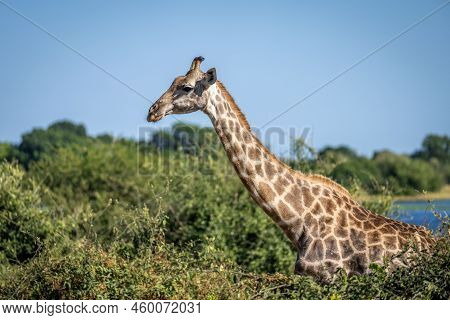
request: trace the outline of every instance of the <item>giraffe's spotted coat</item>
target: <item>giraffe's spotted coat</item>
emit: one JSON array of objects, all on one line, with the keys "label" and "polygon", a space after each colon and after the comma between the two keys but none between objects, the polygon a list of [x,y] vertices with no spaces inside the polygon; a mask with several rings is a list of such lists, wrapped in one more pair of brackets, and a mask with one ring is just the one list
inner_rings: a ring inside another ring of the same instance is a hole
[{"label": "giraffe's spotted coat", "polygon": [[[256,192],[257,196],[252,196],[283,230],[299,251],[299,260],[296,264],[296,272],[322,273],[325,265],[325,274],[331,274],[337,267],[341,267],[351,274],[359,274],[367,271],[369,263],[374,262],[380,263],[385,256],[399,250],[402,244],[407,243],[406,238],[411,239],[417,233],[421,242],[428,243],[424,238],[428,236],[417,229],[372,213],[359,205],[345,194],[328,186],[308,181],[308,176],[291,170],[273,156],[269,152],[248,129],[245,124],[239,121],[241,114],[234,112],[234,104],[226,102],[226,96],[214,99],[218,105],[211,103],[210,108],[216,108],[217,119],[212,120],[222,128],[216,128],[218,135],[230,144],[224,143],[225,149],[245,185]],[[402,238],[394,236],[399,232],[408,233]],[[244,172],[250,179],[243,179]]]}]

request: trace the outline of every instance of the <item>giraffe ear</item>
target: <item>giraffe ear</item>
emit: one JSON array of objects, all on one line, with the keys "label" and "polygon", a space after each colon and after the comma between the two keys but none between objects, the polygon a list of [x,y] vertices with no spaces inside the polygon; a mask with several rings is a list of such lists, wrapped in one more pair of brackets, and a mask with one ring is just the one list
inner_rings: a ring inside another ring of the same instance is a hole
[{"label": "giraffe ear", "polygon": [[205,79],[209,85],[213,85],[216,82],[217,78],[216,73],[216,69],[214,68],[212,68],[208,70],[205,75],[206,75],[206,79]]},{"label": "giraffe ear", "polygon": [[206,72],[201,80],[197,81],[197,82],[195,86],[194,91],[197,95],[201,96],[205,90],[206,90],[212,85],[216,82],[217,78],[216,76],[216,72],[215,68],[211,68]]}]

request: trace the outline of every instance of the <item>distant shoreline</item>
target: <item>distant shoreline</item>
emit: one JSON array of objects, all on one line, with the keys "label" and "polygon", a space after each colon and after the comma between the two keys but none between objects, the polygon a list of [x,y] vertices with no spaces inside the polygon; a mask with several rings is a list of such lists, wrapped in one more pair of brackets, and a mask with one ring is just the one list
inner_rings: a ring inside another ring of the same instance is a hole
[{"label": "distant shoreline", "polygon": [[417,200],[415,201],[424,200],[437,200],[450,199],[450,185],[445,185],[442,189],[436,192],[424,193],[418,193],[415,195],[398,196],[394,196],[393,199],[395,201],[412,201]]},{"label": "distant shoreline", "polygon": [[[435,200],[439,200],[450,199],[450,185],[445,185],[442,189],[436,192],[422,193],[417,192],[417,194],[412,195],[408,195],[392,196],[392,201],[420,201]],[[355,197],[359,200],[370,201],[375,201],[383,197],[382,195],[362,195]]]}]

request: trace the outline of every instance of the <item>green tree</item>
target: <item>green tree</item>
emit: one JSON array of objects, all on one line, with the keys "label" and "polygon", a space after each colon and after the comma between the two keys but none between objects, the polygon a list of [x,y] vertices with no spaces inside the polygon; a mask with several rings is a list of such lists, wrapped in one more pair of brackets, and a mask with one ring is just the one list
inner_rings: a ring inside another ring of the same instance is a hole
[{"label": "green tree", "polygon": [[5,143],[0,143],[0,161],[4,159],[8,159],[9,155],[10,156],[12,149],[13,148],[11,144]]},{"label": "green tree", "polygon": [[380,192],[379,187],[383,180],[379,169],[373,161],[365,158],[354,158],[337,165],[330,173],[330,177],[343,185],[349,189],[351,189],[355,183],[370,193],[376,193]]},{"label": "green tree", "polygon": [[27,167],[28,167],[31,161],[36,161],[46,155],[54,153],[56,149],[70,144],[77,143],[79,144],[90,138],[87,137],[85,128],[82,124],[77,125],[67,121],[59,121],[49,126],[46,130],[37,128],[28,133],[22,134],[22,140],[17,149],[19,153],[17,157],[19,161]]},{"label": "green tree", "polygon": [[412,193],[415,191],[435,191],[442,187],[444,181],[442,176],[438,170],[431,164],[421,159],[413,159],[407,156],[394,154],[388,151],[384,151],[375,154],[373,158],[379,169],[384,179],[386,179],[393,191],[398,194],[405,193]]},{"label": "green tree", "polygon": [[319,157],[324,158],[343,158],[348,159],[357,158],[358,156],[355,150],[354,150],[347,146],[343,145],[335,147],[327,146],[320,150],[319,155]]},{"label": "green tree", "polygon": [[422,143],[422,148],[412,156],[428,160],[435,158],[442,163],[445,164],[450,162],[450,138],[446,135],[441,135],[443,136],[432,134],[428,134],[424,139]]}]

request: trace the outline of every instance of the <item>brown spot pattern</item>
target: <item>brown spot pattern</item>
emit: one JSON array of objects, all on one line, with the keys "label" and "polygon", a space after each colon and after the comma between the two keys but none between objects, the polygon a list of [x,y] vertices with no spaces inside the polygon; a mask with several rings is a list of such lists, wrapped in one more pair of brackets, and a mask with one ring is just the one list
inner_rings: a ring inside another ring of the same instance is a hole
[{"label": "brown spot pattern", "polygon": [[321,215],[321,214],[323,211],[321,206],[319,202],[316,202],[316,203],[311,211],[312,214],[315,215]]},{"label": "brown spot pattern", "polygon": [[247,143],[247,144],[251,142],[251,138],[250,134],[246,131],[244,131],[242,135],[245,143]]},{"label": "brown spot pattern", "polygon": [[349,240],[340,240],[339,242],[342,258],[344,258],[344,259],[348,257],[354,253],[354,251],[352,248]]},{"label": "brown spot pattern", "polygon": [[377,261],[381,261],[383,251],[383,247],[380,245],[373,245],[368,247],[370,261],[376,262]]},{"label": "brown spot pattern", "polygon": [[325,258],[327,259],[336,260],[340,258],[338,244],[337,246],[337,241],[335,240],[333,236],[327,237],[324,241],[326,249]]},{"label": "brown spot pattern", "polygon": [[323,259],[324,254],[324,250],[323,245],[321,240],[313,240],[315,241],[311,244],[310,249],[306,257],[305,256],[306,260],[311,261],[319,261]]},{"label": "brown spot pattern", "polygon": [[348,233],[347,228],[348,224],[347,219],[347,213],[344,211],[340,211],[338,215],[337,216],[336,222],[335,231],[336,236],[343,238],[348,237]]},{"label": "brown spot pattern", "polygon": [[377,243],[381,241],[381,234],[377,231],[373,231],[368,233],[368,243],[371,244]]},{"label": "brown spot pattern", "polygon": [[331,198],[327,198],[321,197],[320,200],[321,203],[327,213],[331,213],[335,211],[336,210],[336,206],[334,202]]},{"label": "brown spot pattern", "polygon": [[282,195],[284,192],[285,188],[277,181],[274,185],[274,187],[276,191],[279,195]]},{"label": "brown spot pattern", "polygon": [[364,232],[363,231],[359,231],[352,228],[350,231],[350,238],[355,249],[359,251],[362,251],[366,249],[366,236]]},{"label": "brown spot pattern", "polygon": [[350,274],[355,274],[359,275],[363,274],[366,269],[367,261],[366,257],[364,254],[360,253],[352,256],[348,261],[344,261],[344,263],[350,271]]},{"label": "brown spot pattern", "polygon": [[258,165],[255,165],[255,169],[258,175],[262,177],[264,176],[262,169],[262,166],[260,164],[256,164]]},{"label": "brown spot pattern", "polygon": [[275,174],[275,169],[273,165],[273,164],[268,161],[265,161],[264,167],[267,177],[271,180]]},{"label": "brown spot pattern", "polygon": [[331,227],[333,220],[331,217],[327,216],[326,217],[322,216],[319,220],[319,229],[320,237],[324,238],[329,234],[331,233]]},{"label": "brown spot pattern", "polygon": [[384,236],[384,244],[386,248],[386,249],[391,250],[396,250],[397,248],[397,240],[395,236]]},{"label": "brown spot pattern", "polygon": [[295,215],[292,211],[285,203],[281,201],[278,206],[278,208],[283,219],[286,220],[292,219]]},{"label": "brown spot pattern", "polygon": [[320,192],[321,188],[318,186],[314,186],[312,189],[313,194],[317,196],[318,194],[319,196]]},{"label": "brown spot pattern", "polygon": [[287,187],[289,183],[288,182],[285,178],[282,177],[284,176],[278,176],[278,181],[281,185],[286,187],[286,185]]},{"label": "brown spot pattern", "polygon": [[271,202],[275,197],[275,194],[271,187],[266,183],[262,182],[259,183],[259,188],[261,193],[261,197],[267,202]]},{"label": "brown spot pattern", "polygon": [[256,148],[252,147],[249,147],[248,150],[248,155],[251,160],[256,160],[257,158],[257,153]]},{"label": "brown spot pattern", "polygon": [[314,200],[314,198],[309,188],[305,187],[302,187],[302,191],[304,204],[306,207],[310,207],[312,204]]},{"label": "brown spot pattern", "polygon": [[285,201],[289,203],[297,212],[301,214],[304,210],[300,203],[298,196],[291,191],[285,197]]}]

